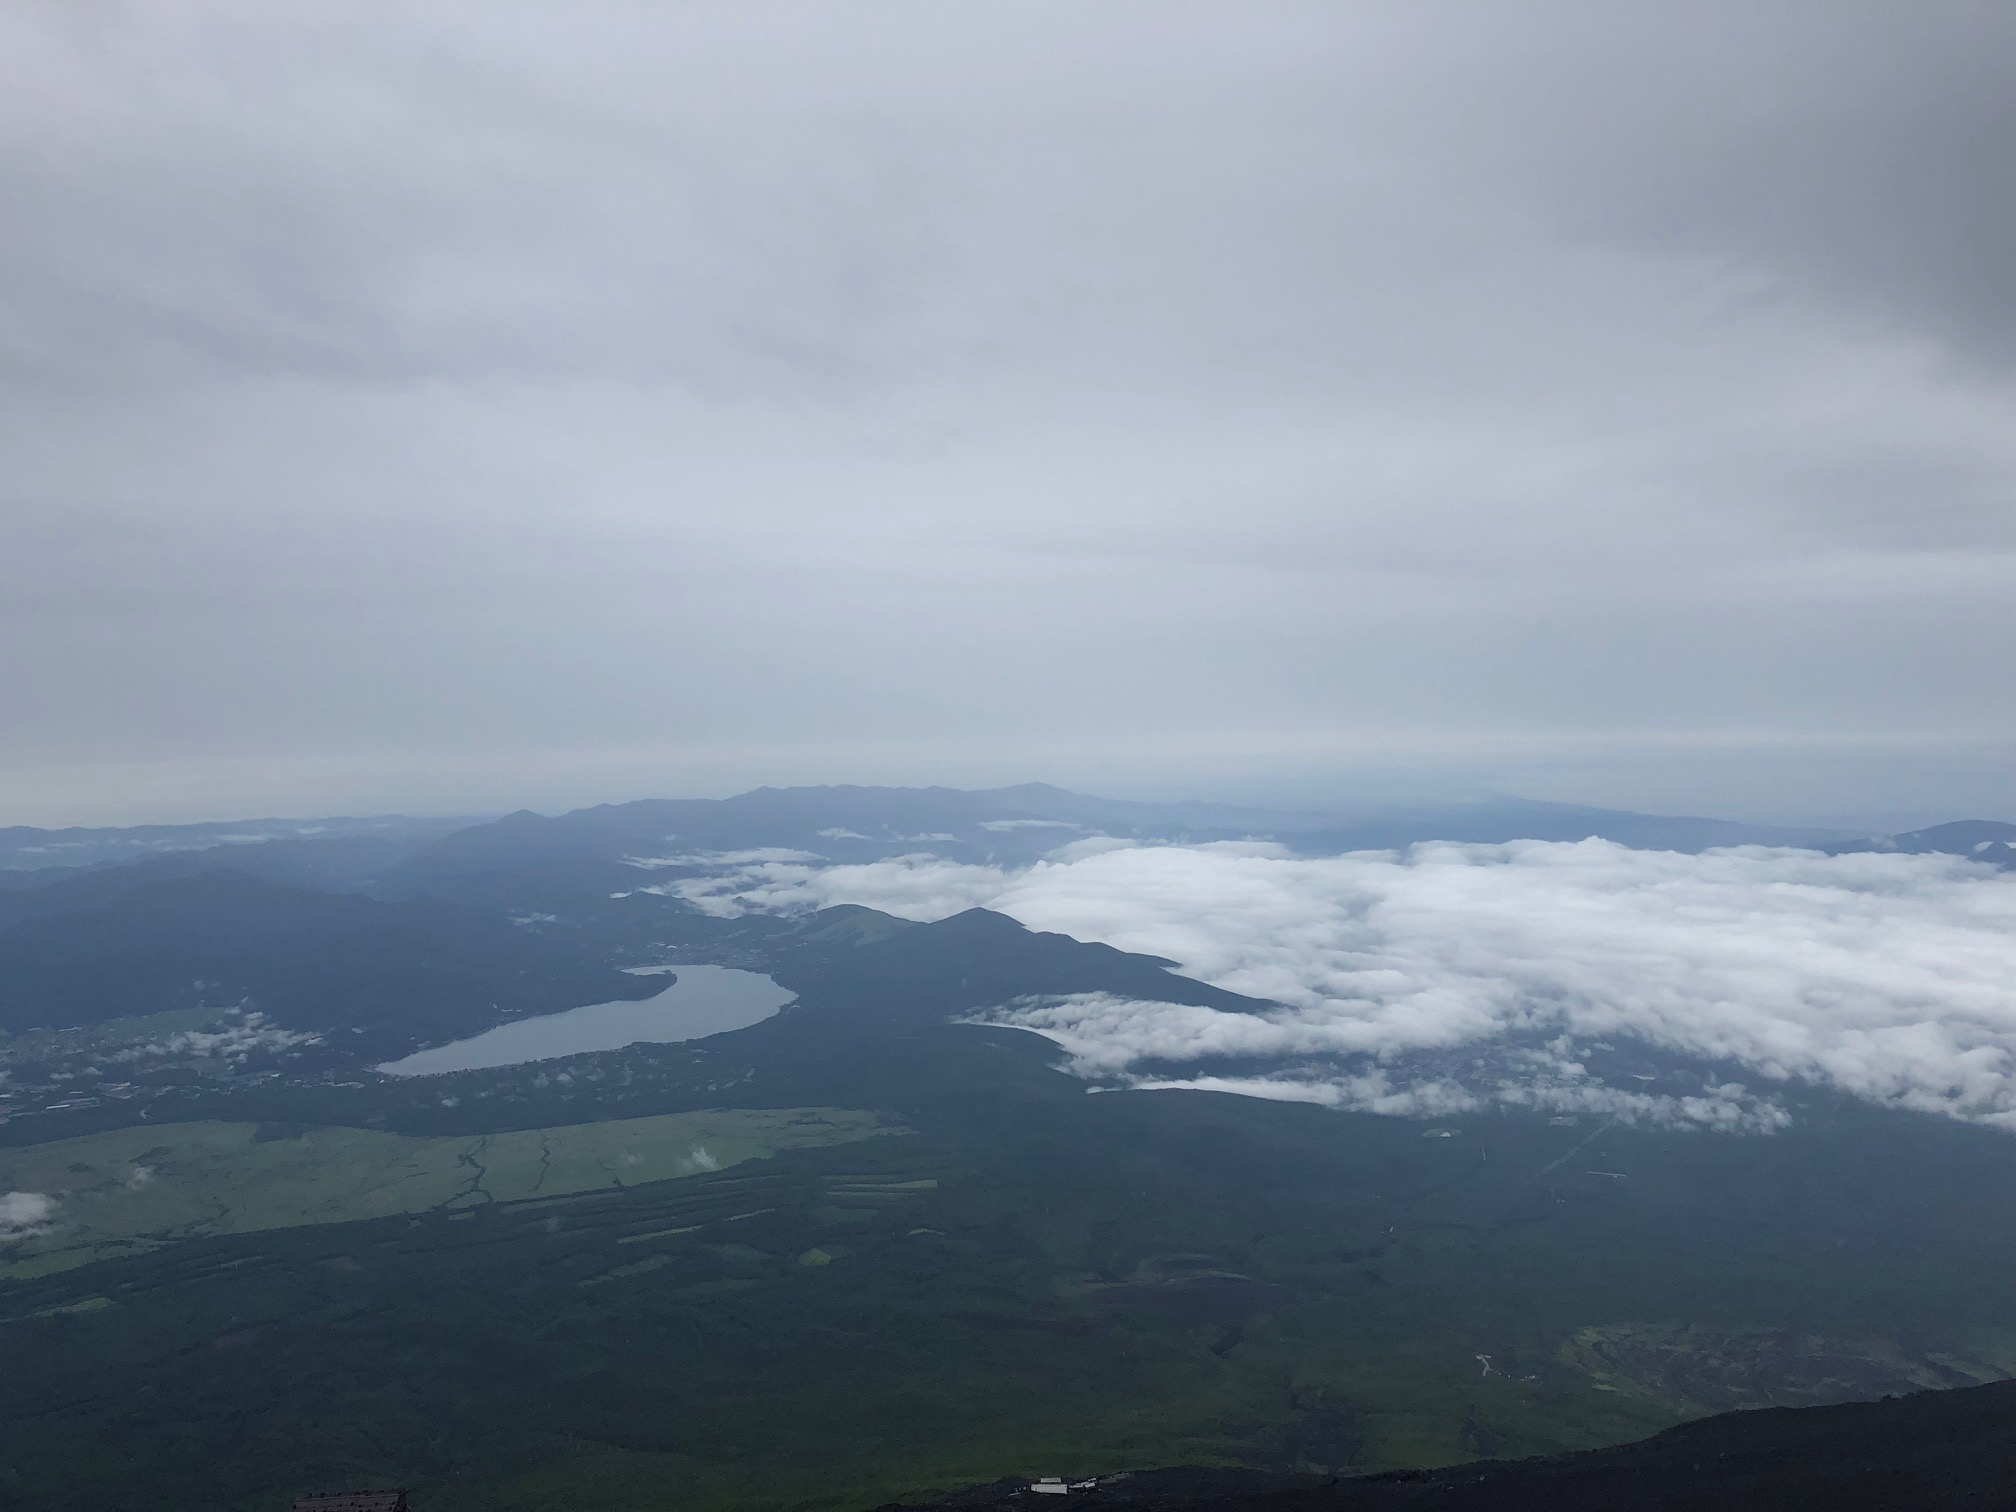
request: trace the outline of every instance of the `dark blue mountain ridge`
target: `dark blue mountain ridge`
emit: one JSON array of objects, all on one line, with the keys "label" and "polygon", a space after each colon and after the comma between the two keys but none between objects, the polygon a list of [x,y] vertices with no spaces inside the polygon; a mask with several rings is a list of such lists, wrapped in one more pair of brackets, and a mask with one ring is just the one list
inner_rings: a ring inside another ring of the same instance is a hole
[{"label": "dark blue mountain ridge", "polygon": [[292,886],[228,869],[178,876],[131,878],[119,871],[90,873],[32,893],[0,895],[10,909],[0,920],[0,1029],[65,1028],[191,1007],[248,1004],[279,1025],[314,1031],[357,1031],[351,1053],[390,1053],[488,1026],[503,1017],[652,994],[661,984],[615,969],[586,941],[519,929],[502,916],[443,899],[388,901]]},{"label": "dark blue mountain ridge", "polygon": [[272,819],[105,829],[0,828],[0,893],[36,888],[85,871],[144,864],[163,877],[230,867],[290,884],[330,891],[365,890],[396,896],[484,892],[483,880],[533,866],[577,874],[583,885],[618,887],[630,872],[610,869],[623,861],[763,848],[799,849],[837,863],[928,850],[956,859],[1025,863],[1074,838],[1095,834],[1164,841],[1270,839],[1309,855],[1396,848],[1431,840],[1477,843],[1604,838],[1630,847],[1687,851],[1746,844],[1811,847],[1837,853],[1876,850],[1947,851],[2003,864],[2016,826],[1975,819],[1894,836],[1639,812],[1491,794],[1463,802],[1388,808],[1282,809],[1196,801],[1148,802],[1076,793],[1050,784],[1028,783],[988,790],[856,786],[762,787],[722,799],[647,799],[544,815],[522,810],[493,819],[411,817]]},{"label": "dark blue mountain ridge", "polygon": [[1984,820],[1962,820],[1909,832],[1828,846],[1829,854],[1886,853],[1961,855],[2006,869],[2016,869],[2016,824]]},{"label": "dark blue mountain ridge", "polygon": [[1080,795],[1042,783],[982,791],[844,786],[757,789],[725,799],[646,800],[588,808],[550,817],[523,811],[441,837],[386,872],[377,886],[388,895],[414,896],[446,891],[459,896],[529,867],[585,869],[614,888],[636,879],[635,862],[646,860],[705,869],[710,854],[767,848],[799,850],[827,861],[847,864],[925,850],[961,861],[1025,864],[1076,838],[1097,834],[1173,843],[1263,838],[1311,855],[1394,848],[1430,840],[1487,843],[1524,839],[1577,841],[1594,836],[1634,847],[1694,851],[1743,844],[1819,847],[1856,838],[1846,833],[1685,816],[1664,816],[1495,796],[1473,802],[1348,816],[1196,803],[1157,804]]},{"label": "dark blue mountain ridge", "polygon": [[69,827],[53,829],[24,826],[0,826],[0,886],[6,885],[6,874],[125,863],[170,853],[221,847],[250,850],[275,843],[293,841],[327,842],[342,839],[368,839],[388,842],[440,836],[489,816],[481,815],[441,816],[382,815],[361,817],[269,818],[121,827]]}]

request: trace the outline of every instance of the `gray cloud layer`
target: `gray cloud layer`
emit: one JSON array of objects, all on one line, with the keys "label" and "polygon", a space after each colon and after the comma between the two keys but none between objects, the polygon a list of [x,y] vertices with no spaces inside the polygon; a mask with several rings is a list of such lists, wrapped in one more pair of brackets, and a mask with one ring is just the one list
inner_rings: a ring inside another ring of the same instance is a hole
[{"label": "gray cloud layer", "polygon": [[[2016,744],[2010,572],[2016,552],[2010,8],[1977,4],[1017,5],[85,6],[46,0],[0,14],[0,589],[2,770],[26,819],[210,809],[567,802],[776,780],[1066,778],[1433,759],[1492,774],[1553,761],[1715,751],[1875,751],[1829,802],[1932,804],[1955,742],[1992,756]],[[1700,796],[1735,807],[1741,774]]]},{"label": "gray cloud layer", "polygon": [[[1086,841],[1019,873],[919,856],[855,867],[757,859],[675,888],[713,910],[792,909],[855,901],[921,920],[977,905],[1000,909],[1030,925],[1176,959],[1189,974],[1284,1006],[1266,1017],[1094,996],[1005,1006],[996,1017],[1057,1039],[1086,1074],[1311,1099],[1394,1112],[1456,1110],[1479,1096],[1430,1066],[1484,1051],[1496,1066],[1490,1097],[1536,1106],[1752,1128],[1773,1126],[1784,1114],[1750,1089],[1710,1081],[1689,1099],[1595,1085],[1582,1062],[1586,1046],[1628,1040],[1697,1062],[1735,1064],[1763,1082],[1806,1081],[1880,1103],[2016,1127],[2016,877],[1950,857],[1737,849],[1696,855],[1631,850],[1593,839],[1578,844],[1420,845],[1411,851],[1297,860],[1268,846],[1140,847]],[[1181,1079],[1145,1068],[1222,1060],[1311,1062],[1300,1069]],[[1310,1068],[1343,1057],[1349,1072]]]}]

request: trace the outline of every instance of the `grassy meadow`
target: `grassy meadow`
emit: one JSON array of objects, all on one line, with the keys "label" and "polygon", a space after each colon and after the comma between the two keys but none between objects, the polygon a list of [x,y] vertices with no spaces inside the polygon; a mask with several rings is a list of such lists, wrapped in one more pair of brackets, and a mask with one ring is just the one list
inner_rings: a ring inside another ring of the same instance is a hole
[{"label": "grassy meadow", "polygon": [[0,1152],[0,1191],[42,1193],[55,1201],[50,1227],[0,1252],[0,1278],[25,1278],[195,1238],[471,1207],[630,1186],[716,1171],[788,1150],[841,1143],[893,1132],[895,1126],[871,1113],[829,1107],[695,1112],[461,1137],[426,1137],[355,1128],[204,1122],[133,1127]]}]

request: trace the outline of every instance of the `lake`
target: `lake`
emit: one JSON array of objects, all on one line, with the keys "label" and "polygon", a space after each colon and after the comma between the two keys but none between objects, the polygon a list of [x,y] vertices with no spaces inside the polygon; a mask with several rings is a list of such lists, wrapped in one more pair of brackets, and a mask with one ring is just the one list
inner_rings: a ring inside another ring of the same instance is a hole
[{"label": "lake", "polygon": [[382,1073],[402,1077],[506,1066],[622,1047],[639,1042],[666,1043],[691,1040],[743,1028],[773,1016],[795,995],[761,973],[707,965],[679,965],[675,967],[631,968],[637,974],[676,971],[676,981],[650,999],[593,1004],[504,1024],[474,1036],[424,1050],[375,1068]]}]

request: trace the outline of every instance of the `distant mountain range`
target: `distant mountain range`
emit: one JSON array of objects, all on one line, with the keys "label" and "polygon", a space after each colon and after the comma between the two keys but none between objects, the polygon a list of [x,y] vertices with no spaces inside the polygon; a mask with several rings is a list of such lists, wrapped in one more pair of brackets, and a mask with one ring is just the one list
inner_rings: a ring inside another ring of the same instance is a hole
[{"label": "distant mountain range", "polygon": [[[1891,837],[1870,838],[1510,799],[1401,811],[1340,823],[1331,816],[1198,803],[1140,804],[1029,784],[985,791],[859,787],[761,788],[723,800],[646,800],[546,816],[524,811],[485,821],[386,818],[159,826],[128,830],[0,831],[0,902],[0,1028],[56,1027],[248,997],[284,1024],[362,1030],[371,1049],[390,1052],[500,1017],[640,994],[640,983],[597,963],[620,938],[679,939],[694,928],[689,904],[639,891],[760,852],[844,865],[927,851],[954,861],[1020,866],[1093,835],[1172,843],[1264,838],[1306,855],[1401,847],[1420,841],[1578,840],[1595,835],[1632,847],[1686,850],[1733,844],[1805,845],[1839,854],[1940,852],[2016,867],[2016,825],[1974,819]],[[549,914],[564,928],[526,929]]]},{"label": "distant mountain range", "polygon": [[115,829],[0,828],[0,891],[41,884],[66,872],[150,862],[165,876],[230,865],[274,880],[329,890],[371,890],[406,896],[484,890],[484,880],[534,864],[620,878],[606,868],[627,859],[763,848],[797,849],[841,864],[926,849],[957,859],[1025,863],[1077,837],[1097,834],[1158,841],[1274,840],[1307,855],[1396,848],[1431,840],[1477,843],[1602,838],[1634,848],[1691,851],[1744,844],[1808,847],[1841,854],[1863,851],[1950,852],[2006,866],[2015,852],[2016,825],[1974,819],[1894,836],[1646,813],[1500,796],[1467,802],[1343,814],[1193,802],[1156,803],[1098,797],[1033,783],[988,790],[843,786],[760,788],[725,799],[654,799],[585,808],[550,817],[525,811],[490,819],[391,816],[147,826]]},{"label": "distant mountain range", "polygon": [[[1691,851],[1734,844],[1802,845],[1835,853],[1943,851],[2006,867],[2016,865],[2016,825],[1974,820],[1880,839],[1504,798],[1357,818],[1201,803],[1137,803],[1028,784],[986,791],[860,787],[760,788],[728,799],[646,800],[545,816],[524,811],[480,822],[390,817],[148,827],[120,830],[0,830],[0,1026],[74,1024],[240,995],[257,999],[286,1021],[365,1028],[373,1047],[390,1049],[500,1013],[538,1011],[635,992],[638,984],[588,964],[595,946],[529,934],[506,920],[555,913],[607,943],[612,897],[718,867],[724,858],[761,850],[843,865],[926,851],[957,861],[1019,866],[1092,835],[1171,843],[1264,838],[1311,856],[1424,842],[1607,839],[1627,846]],[[369,983],[379,1007],[362,1020],[337,1005]],[[650,912],[676,936],[686,905],[661,897]],[[360,976],[362,956],[380,963]]]},{"label": "distant mountain range", "polygon": [[1948,854],[1963,856],[2006,869],[2016,868],[2016,824],[1979,820],[1965,820],[1899,834],[1826,846],[1831,854],[1877,853]]},{"label": "distant mountain range", "polygon": [[247,851],[303,843],[333,856],[349,852],[389,857],[403,845],[416,844],[464,827],[485,816],[437,817],[379,816],[366,818],[270,819],[114,828],[43,829],[25,826],[0,827],[0,888],[9,884],[7,873],[61,868],[69,870],[132,862],[184,852],[208,849]]}]

